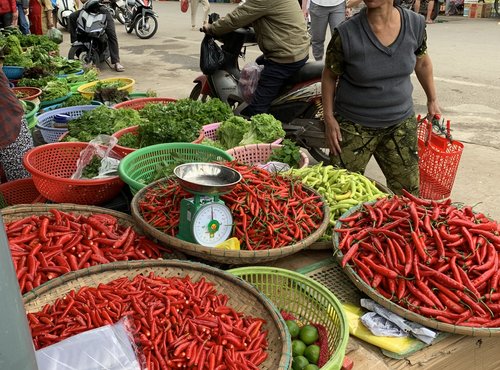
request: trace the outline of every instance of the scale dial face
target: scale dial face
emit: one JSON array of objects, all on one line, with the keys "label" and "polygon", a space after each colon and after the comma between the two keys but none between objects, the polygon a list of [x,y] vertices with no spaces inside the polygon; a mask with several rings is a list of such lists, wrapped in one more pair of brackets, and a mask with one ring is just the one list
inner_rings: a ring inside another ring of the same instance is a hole
[{"label": "scale dial face", "polygon": [[225,241],[231,235],[233,219],[229,208],[223,204],[217,203],[213,203],[202,206],[194,216],[192,223],[192,228],[193,236],[197,243],[204,246],[212,247]]}]

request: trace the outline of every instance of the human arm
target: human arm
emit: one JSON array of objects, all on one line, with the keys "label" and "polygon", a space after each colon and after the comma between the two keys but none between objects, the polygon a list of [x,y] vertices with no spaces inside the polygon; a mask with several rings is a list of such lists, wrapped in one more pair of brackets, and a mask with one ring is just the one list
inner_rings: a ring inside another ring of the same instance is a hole
[{"label": "human arm", "polygon": [[303,0],[302,3],[302,11],[304,15],[305,18],[307,18],[309,14],[309,4],[310,0]]},{"label": "human arm", "polygon": [[434,82],[433,71],[433,67],[431,59],[427,52],[427,35],[425,32],[424,34],[422,42],[416,52],[417,58],[415,66],[415,74],[427,97],[427,108],[429,117],[441,113],[438,102],[436,88]]},{"label": "human arm", "polygon": [[267,14],[269,10],[268,0],[248,0],[242,5],[237,6],[234,10],[212,24],[204,25],[203,28],[204,32],[217,36],[219,36],[242,27],[248,26],[258,19]]},{"label": "human arm", "polygon": [[22,0],[22,6],[24,14],[27,16],[29,15],[29,0]]},{"label": "human arm", "polygon": [[351,8],[356,7],[363,2],[361,1],[363,0],[347,0],[346,3],[346,8]]}]

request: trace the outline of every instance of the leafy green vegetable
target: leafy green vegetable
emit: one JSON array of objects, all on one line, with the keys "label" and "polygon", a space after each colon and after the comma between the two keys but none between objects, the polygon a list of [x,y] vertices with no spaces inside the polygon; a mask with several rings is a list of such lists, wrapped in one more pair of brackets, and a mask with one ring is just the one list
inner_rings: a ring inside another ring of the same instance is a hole
[{"label": "leafy green vegetable", "polygon": [[91,104],[91,99],[89,99],[80,94],[73,94],[61,104],[60,108],[67,107],[77,106],[82,105],[87,105]]},{"label": "leafy green vegetable", "polygon": [[53,100],[64,97],[70,93],[70,88],[66,81],[62,79],[56,79],[56,80],[48,82],[46,86],[42,88],[42,92],[41,99],[43,101],[48,101]]},{"label": "leafy green vegetable", "polygon": [[88,82],[92,82],[97,80],[98,78],[98,73],[97,69],[93,68],[89,68],[84,74],[80,75],[71,75],[66,77],[67,82],[71,84],[73,83]]},{"label": "leafy green vegetable", "polygon": [[204,138],[201,144],[213,147],[224,150],[226,150],[226,147],[221,144],[220,141],[213,140],[209,138]]},{"label": "leafy green vegetable", "polygon": [[101,160],[102,160],[98,155],[94,155],[91,160],[84,168],[82,172],[81,178],[87,179],[91,179],[99,175],[99,170],[101,166]]},{"label": "leafy green vegetable", "polygon": [[250,122],[244,118],[239,116],[233,116],[222,122],[217,131],[217,137],[221,144],[225,149],[229,149],[238,146],[240,142],[243,138],[244,134],[250,130]]},{"label": "leafy green vegetable", "polygon": [[51,81],[55,81],[58,79],[54,76],[46,76],[48,77],[36,78],[23,78],[18,81],[17,86],[24,87],[33,87],[42,88],[42,89]]},{"label": "leafy green vegetable", "polygon": [[122,135],[119,139],[118,144],[125,147],[130,148],[135,148],[137,149],[141,147],[141,144],[140,139],[138,135],[133,133],[127,133]]},{"label": "leafy green vegetable", "polygon": [[298,168],[300,163],[301,158],[300,149],[294,142],[288,139],[282,141],[282,145],[280,148],[274,149],[267,161],[269,162],[273,161],[280,162],[288,164],[292,168]]},{"label": "leafy green vegetable", "polygon": [[270,114],[263,113],[252,116],[250,123],[250,130],[244,134],[243,138],[239,144],[240,145],[246,145],[260,143],[271,143],[276,140],[285,136],[285,132],[280,121],[276,119]]}]

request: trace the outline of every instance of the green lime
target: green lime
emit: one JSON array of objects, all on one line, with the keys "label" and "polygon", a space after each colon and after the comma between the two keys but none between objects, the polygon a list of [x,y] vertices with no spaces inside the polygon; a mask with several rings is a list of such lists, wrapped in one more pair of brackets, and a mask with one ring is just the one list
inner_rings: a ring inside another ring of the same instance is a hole
[{"label": "green lime", "polygon": [[313,364],[309,364],[305,366],[302,370],[319,370],[319,367],[317,365]]},{"label": "green lime", "polygon": [[295,370],[303,370],[309,363],[307,359],[303,356],[295,356],[297,357],[293,357],[292,365],[292,369]]},{"label": "green lime", "polygon": [[312,344],[308,346],[305,350],[303,355],[307,358],[310,363],[315,364],[317,365],[318,363],[320,352],[320,347],[317,345]]},{"label": "green lime", "polygon": [[298,337],[300,330],[300,328],[295,321],[291,320],[286,320],[285,322],[287,326],[290,333],[292,339],[294,339]]},{"label": "green lime", "polygon": [[314,343],[318,340],[319,336],[319,334],[317,328],[311,325],[305,325],[300,329],[299,338],[307,345],[313,344]]},{"label": "green lime", "polygon": [[307,347],[305,343],[304,343],[300,340],[297,339],[292,341],[292,357],[301,356],[303,355],[306,348]]}]

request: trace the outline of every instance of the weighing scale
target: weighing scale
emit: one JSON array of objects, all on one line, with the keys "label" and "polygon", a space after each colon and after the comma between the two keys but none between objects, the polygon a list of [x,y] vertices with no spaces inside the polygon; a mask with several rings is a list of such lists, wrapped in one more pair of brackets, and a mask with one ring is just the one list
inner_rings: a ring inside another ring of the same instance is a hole
[{"label": "weighing scale", "polygon": [[174,170],[174,174],[178,179],[182,188],[194,195],[194,197],[182,199],[180,209],[180,218],[178,238],[185,241],[199,244],[204,246],[213,247],[223,242],[230,237],[232,232],[233,218],[230,210],[218,196],[232,190],[241,180],[241,174],[232,168],[223,165],[211,163],[188,163],[177,166]]}]

